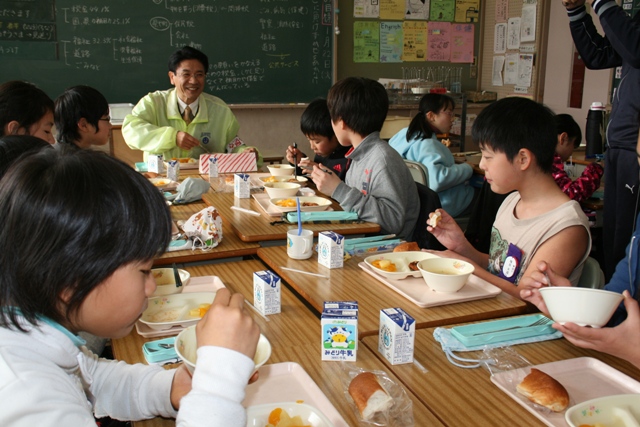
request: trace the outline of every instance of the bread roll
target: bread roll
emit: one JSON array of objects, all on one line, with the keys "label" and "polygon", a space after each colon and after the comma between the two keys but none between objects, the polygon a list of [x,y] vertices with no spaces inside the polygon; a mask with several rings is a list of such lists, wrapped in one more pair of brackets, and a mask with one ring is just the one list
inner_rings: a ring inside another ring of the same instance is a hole
[{"label": "bread roll", "polygon": [[380,384],[374,374],[370,372],[365,372],[356,376],[350,383],[348,390],[364,420],[370,420],[376,413],[388,410],[393,404],[393,400]]},{"label": "bread roll", "polygon": [[569,396],[567,390],[556,380],[547,374],[533,367],[530,374],[525,377],[521,383],[516,386],[517,392],[523,395],[533,402],[546,407],[555,412],[562,412],[569,404]]},{"label": "bread roll", "polygon": [[437,227],[437,226],[440,221],[442,217],[442,214],[438,211],[434,211],[436,212],[431,213],[427,222],[427,225],[431,226],[433,228]]},{"label": "bread roll", "polygon": [[397,245],[393,250],[393,252],[418,251],[420,251],[420,248],[416,242],[405,242]]}]

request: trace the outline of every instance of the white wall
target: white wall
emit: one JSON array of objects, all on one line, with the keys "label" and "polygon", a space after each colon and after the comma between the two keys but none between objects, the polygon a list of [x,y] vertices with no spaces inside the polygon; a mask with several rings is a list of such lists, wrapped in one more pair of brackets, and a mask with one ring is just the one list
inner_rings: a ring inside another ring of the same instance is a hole
[{"label": "white wall", "polygon": [[[613,70],[586,70],[584,87],[582,108],[568,108],[571,79],[571,72],[573,53],[573,43],[569,28],[569,22],[565,8],[560,1],[552,0],[551,3],[547,57],[543,98],[543,102],[557,114],[563,113],[571,114],[582,129],[584,135],[587,113],[592,102],[599,101],[606,105],[610,98],[610,89]],[[599,21],[594,13],[590,11],[594,17],[594,22],[599,29],[599,33],[603,34]]]}]

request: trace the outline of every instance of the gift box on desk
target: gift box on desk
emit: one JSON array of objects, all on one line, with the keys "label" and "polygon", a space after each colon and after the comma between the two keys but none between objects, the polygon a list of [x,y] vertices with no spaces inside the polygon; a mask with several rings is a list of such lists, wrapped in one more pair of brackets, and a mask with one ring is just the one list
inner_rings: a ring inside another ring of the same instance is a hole
[{"label": "gift box on desk", "polygon": [[242,172],[248,172],[257,171],[257,165],[256,154],[253,152],[247,152],[243,153],[219,153],[201,154],[199,158],[199,174],[209,174],[209,160],[212,156],[217,159],[218,169],[219,174]]}]

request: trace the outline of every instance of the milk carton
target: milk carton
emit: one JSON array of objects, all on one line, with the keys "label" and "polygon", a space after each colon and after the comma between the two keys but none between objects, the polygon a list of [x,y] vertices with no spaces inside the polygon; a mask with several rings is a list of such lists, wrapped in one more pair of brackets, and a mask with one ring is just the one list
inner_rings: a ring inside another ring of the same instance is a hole
[{"label": "milk carton", "polygon": [[337,233],[330,231],[326,231],[318,234],[318,262],[322,265],[329,268],[339,268],[343,267],[344,247],[344,237]]},{"label": "milk carton", "polygon": [[167,162],[168,167],[167,168],[167,178],[172,181],[177,182],[179,181],[180,169],[180,162],[177,160],[171,160]]},{"label": "milk carton", "polygon": [[409,363],[413,362],[415,334],[415,320],[401,308],[388,308],[380,311],[380,321],[378,350],[392,365]]},{"label": "milk carton", "polygon": [[250,198],[250,175],[242,173],[236,173],[234,176],[234,196],[237,198]]},{"label": "milk carton", "polygon": [[343,310],[358,310],[358,301],[324,301],[323,306],[323,311],[336,310],[334,309]]},{"label": "milk carton", "polygon": [[279,276],[268,270],[254,272],[253,279],[254,307],[264,315],[275,314],[281,312],[281,280]]},{"label": "milk carton", "polygon": [[218,172],[218,160],[216,156],[211,156],[208,160],[209,164],[208,175],[211,186],[214,191],[222,191],[225,185],[225,181],[223,177],[219,177]]},{"label": "milk carton", "polygon": [[152,172],[160,174],[164,173],[164,166],[163,155],[159,154],[160,155],[149,154],[147,160],[147,168],[148,172]]},{"label": "milk carton", "polygon": [[321,360],[326,361],[356,361],[356,356],[358,339],[357,322],[358,318],[357,301],[356,308],[347,309],[333,308],[329,308],[323,312],[321,316],[322,338],[322,344],[321,349],[322,353]]}]

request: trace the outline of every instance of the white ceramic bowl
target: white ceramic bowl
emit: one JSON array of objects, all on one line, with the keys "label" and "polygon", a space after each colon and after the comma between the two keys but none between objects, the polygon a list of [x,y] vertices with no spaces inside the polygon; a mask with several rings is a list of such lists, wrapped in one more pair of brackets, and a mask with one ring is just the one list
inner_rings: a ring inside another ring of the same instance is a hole
[{"label": "white ceramic bowl", "polygon": [[[180,332],[176,338],[175,347],[177,353],[187,367],[190,373],[193,374],[196,366],[197,354],[196,332],[195,325],[193,325]],[[271,352],[271,344],[265,336],[261,334],[258,343],[256,352],[254,356],[255,370],[259,369],[270,358]]]},{"label": "white ceramic bowl", "polygon": [[190,279],[190,274],[188,271],[181,269],[177,269],[183,286],[177,288],[174,273],[172,268],[156,268],[152,270],[152,274],[156,282],[157,288],[151,297],[181,293],[185,285],[187,285]]},{"label": "white ceramic bowl", "polygon": [[431,258],[419,262],[418,267],[426,283],[433,291],[445,293],[454,293],[460,290],[466,283],[469,276],[473,273],[474,269],[473,265],[464,261],[452,258]]},{"label": "white ceramic bowl", "polygon": [[571,427],[578,427],[581,425],[594,425],[597,423],[608,426],[635,426],[640,425],[640,394],[627,394],[602,397],[583,402],[569,408],[565,414],[565,419]]},{"label": "white ceramic bowl", "polygon": [[282,164],[276,164],[274,165],[267,165],[268,170],[270,171],[271,175],[276,176],[289,176],[294,174],[294,168],[292,165]]},{"label": "white ceramic bowl", "polygon": [[265,190],[271,199],[280,198],[284,198],[295,197],[301,187],[300,184],[295,183],[281,182],[276,182],[272,183],[265,183],[264,186]]},{"label": "white ceramic bowl", "polygon": [[271,175],[271,176],[262,177],[258,178],[258,179],[263,185],[267,183],[280,182],[291,182],[295,183],[296,182],[302,186],[306,186],[308,182],[308,178],[303,176],[296,176],[298,177],[290,176],[275,176]]},{"label": "white ceramic bowl", "polygon": [[569,322],[584,326],[588,325],[595,328],[599,328],[605,325],[611,317],[618,306],[623,299],[623,295],[615,292],[597,289],[574,287],[546,287],[539,290],[544,300],[550,315],[554,321],[562,324]]}]

